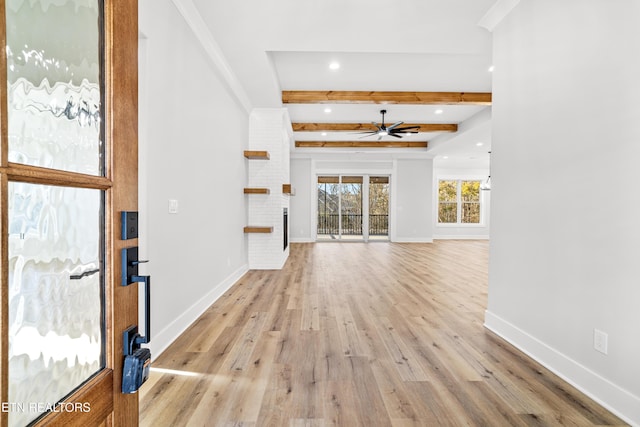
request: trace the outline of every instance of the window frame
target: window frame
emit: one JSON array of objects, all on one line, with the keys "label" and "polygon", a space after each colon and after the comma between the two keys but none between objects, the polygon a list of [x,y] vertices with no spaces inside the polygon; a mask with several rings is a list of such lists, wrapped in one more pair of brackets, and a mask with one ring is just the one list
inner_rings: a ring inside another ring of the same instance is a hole
[{"label": "window frame", "polygon": [[[436,184],[434,193],[435,195],[435,223],[436,227],[450,228],[453,227],[457,228],[460,227],[466,228],[485,227],[485,200],[484,191],[479,190],[479,213],[480,217],[478,223],[465,223],[461,222],[462,218],[462,206],[463,202],[461,192],[462,182],[467,181],[478,181],[481,185],[484,178],[476,176],[438,176],[435,181]],[[442,223],[439,221],[440,201],[439,190],[441,181],[456,181],[456,223]]]}]

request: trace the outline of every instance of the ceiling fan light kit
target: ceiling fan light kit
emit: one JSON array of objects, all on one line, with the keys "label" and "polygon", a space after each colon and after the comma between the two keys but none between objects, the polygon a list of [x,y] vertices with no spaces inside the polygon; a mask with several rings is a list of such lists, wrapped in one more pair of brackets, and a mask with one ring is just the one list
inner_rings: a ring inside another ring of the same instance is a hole
[{"label": "ceiling fan light kit", "polygon": [[419,126],[412,126],[398,127],[405,122],[401,121],[397,122],[387,127],[385,124],[385,120],[384,117],[388,110],[382,109],[380,112],[382,116],[381,124],[374,122],[371,123],[378,129],[372,131],[360,132],[362,134],[366,134],[360,138],[364,138],[370,136],[378,136],[378,141],[384,136],[391,136],[397,138],[402,138],[403,135],[407,134],[411,134],[418,133],[417,128],[418,130]]}]

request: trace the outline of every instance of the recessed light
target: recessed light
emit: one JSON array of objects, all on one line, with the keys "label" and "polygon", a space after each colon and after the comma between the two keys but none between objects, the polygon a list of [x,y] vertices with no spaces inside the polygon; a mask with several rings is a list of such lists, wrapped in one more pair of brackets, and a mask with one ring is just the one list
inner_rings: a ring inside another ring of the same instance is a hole
[{"label": "recessed light", "polygon": [[329,68],[332,70],[338,70],[340,68],[340,64],[337,62],[333,62],[329,64]]},{"label": "recessed light", "polygon": [[331,108],[328,108],[328,107],[324,109],[324,112],[327,113],[331,113],[332,109],[331,111]]},{"label": "recessed light", "polygon": [[494,66],[492,65],[488,68],[488,72],[493,72],[494,70]]},{"label": "recessed light", "polygon": [[482,142],[478,142],[477,141],[476,146],[480,147],[484,145],[484,143]]},{"label": "recessed light", "polygon": [[443,159],[447,159],[450,157],[447,156],[443,156]]},{"label": "recessed light", "polygon": [[436,114],[442,114],[443,112],[443,110],[442,109],[438,109],[433,112]]},{"label": "recessed light", "polygon": [[327,132],[322,132],[321,135],[323,136],[327,136]]}]

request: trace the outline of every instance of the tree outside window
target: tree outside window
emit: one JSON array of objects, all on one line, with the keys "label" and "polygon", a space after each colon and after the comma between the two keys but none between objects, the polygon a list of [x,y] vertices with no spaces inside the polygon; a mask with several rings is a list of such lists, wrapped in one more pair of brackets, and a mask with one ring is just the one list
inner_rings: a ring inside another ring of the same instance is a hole
[{"label": "tree outside window", "polygon": [[438,224],[480,224],[480,180],[440,180],[438,192]]}]

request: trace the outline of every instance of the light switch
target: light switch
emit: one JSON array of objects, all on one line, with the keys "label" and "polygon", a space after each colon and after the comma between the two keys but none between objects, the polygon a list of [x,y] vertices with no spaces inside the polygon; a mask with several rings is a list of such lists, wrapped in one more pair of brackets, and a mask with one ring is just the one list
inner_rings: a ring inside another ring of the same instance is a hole
[{"label": "light switch", "polygon": [[169,214],[177,214],[178,212],[178,200],[173,199],[169,199],[168,204],[168,210]]}]

